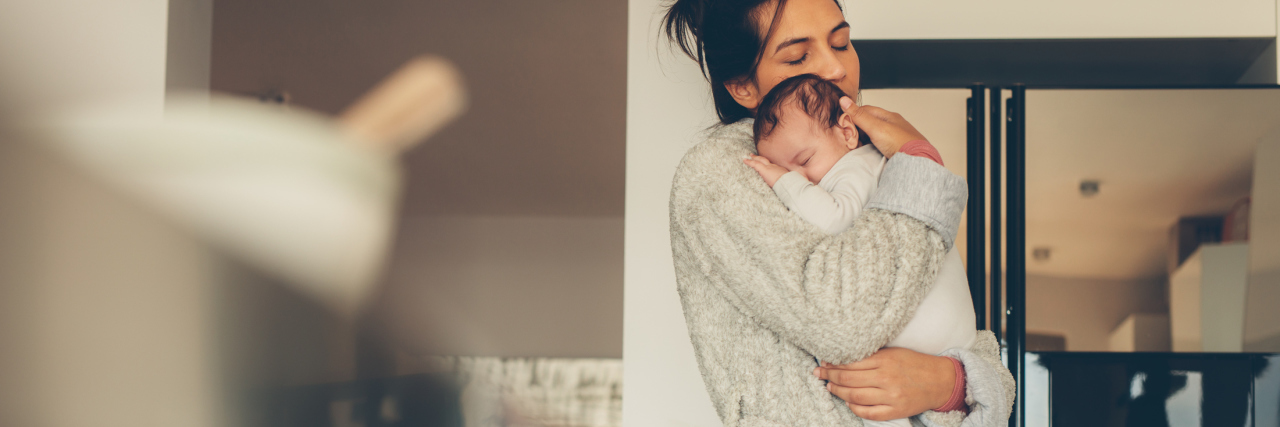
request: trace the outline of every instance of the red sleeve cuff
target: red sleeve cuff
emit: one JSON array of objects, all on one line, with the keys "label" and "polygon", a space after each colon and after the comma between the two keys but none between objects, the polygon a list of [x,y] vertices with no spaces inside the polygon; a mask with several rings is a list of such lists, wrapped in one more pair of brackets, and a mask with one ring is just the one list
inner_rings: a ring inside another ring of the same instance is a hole
[{"label": "red sleeve cuff", "polygon": [[914,140],[905,144],[899,149],[899,153],[907,154],[913,156],[924,157],[934,161],[940,165],[945,166],[939,152],[927,140]]},{"label": "red sleeve cuff", "polygon": [[968,407],[965,402],[966,392],[965,372],[963,366],[957,359],[948,357],[953,364],[955,370],[956,380],[950,397],[944,405],[936,409],[937,412],[947,412],[960,410],[968,413]]}]

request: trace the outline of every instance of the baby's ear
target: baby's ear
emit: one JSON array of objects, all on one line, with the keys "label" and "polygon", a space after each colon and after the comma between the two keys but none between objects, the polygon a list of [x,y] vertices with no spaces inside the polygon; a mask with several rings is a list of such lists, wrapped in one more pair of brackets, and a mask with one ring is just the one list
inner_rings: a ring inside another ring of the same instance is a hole
[{"label": "baby's ear", "polygon": [[852,150],[859,147],[859,131],[854,124],[851,116],[847,113],[840,115],[837,125],[842,138],[848,148]]}]

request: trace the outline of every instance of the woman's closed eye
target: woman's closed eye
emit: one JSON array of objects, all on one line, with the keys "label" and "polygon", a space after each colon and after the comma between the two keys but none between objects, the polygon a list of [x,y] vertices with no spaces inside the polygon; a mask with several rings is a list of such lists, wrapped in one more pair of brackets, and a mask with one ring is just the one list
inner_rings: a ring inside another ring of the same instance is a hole
[{"label": "woman's closed eye", "polygon": [[842,46],[838,47],[836,46],[832,46],[832,49],[839,51],[846,51],[850,49],[851,43],[847,42]]},{"label": "woman's closed eye", "polygon": [[798,59],[791,61],[785,61],[787,64],[792,65],[799,65],[803,63],[808,57],[809,56],[807,52]]}]

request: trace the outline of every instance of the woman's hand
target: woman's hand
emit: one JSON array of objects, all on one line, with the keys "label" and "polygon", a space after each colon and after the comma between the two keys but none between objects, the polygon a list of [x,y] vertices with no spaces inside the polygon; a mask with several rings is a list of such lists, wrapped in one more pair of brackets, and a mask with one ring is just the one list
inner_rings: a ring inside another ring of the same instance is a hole
[{"label": "woman's hand", "polygon": [[891,157],[898,152],[900,147],[909,142],[916,140],[926,140],[926,138],[899,114],[878,107],[868,106],[855,107],[852,99],[848,97],[841,97],[840,104],[846,114],[849,114],[856,127],[866,134],[879,151],[887,158]]},{"label": "woman's hand", "polygon": [[954,364],[947,358],[929,355],[902,348],[885,348],[860,361],[844,365],[832,365],[824,363],[822,367],[816,368],[814,374],[828,382],[828,389],[835,395],[846,402],[854,414],[865,419],[879,421],[910,417],[946,404],[953,390],[956,379]]}]

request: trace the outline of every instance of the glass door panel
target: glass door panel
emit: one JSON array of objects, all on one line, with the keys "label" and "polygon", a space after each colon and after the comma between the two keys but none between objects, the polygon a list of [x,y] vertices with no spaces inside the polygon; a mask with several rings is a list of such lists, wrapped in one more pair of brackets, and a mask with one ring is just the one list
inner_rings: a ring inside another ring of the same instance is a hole
[{"label": "glass door panel", "polygon": [[1258,194],[1275,184],[1255,182],[1255,173],[1270,173],[1274,181],[1280,158],[1258,158],[1280,142],[1280,89],[1203,89],[1195,90],[1027,90],[1026,163],[1027,350],[1105,351],[1280,351],[1280,316],[1277,276],[1250,266],[1250,259],[1280,265],[1280,237],[1268,228],[1250,230],[1249,210],[1252,199],[1253,224],[1279,219],[1272,200],[1280,193]]}]

